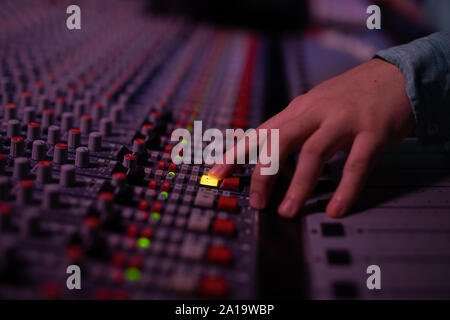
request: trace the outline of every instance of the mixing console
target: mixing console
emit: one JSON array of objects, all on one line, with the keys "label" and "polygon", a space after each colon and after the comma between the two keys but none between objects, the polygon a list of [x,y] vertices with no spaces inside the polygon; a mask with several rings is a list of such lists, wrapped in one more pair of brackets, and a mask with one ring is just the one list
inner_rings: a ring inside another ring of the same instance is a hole
[{"label": "mixing console", "polygon": [[[249,207],[248,196],[250,167],[243,168],[214,187],[202,184],[201,178],[210,168],[200,165],[175,165],[171,160],[171,132],[178,127],[192,130],[194,120],[202,120],[204,128],[256,127],[261,121],[261,105],[266,73],[264,40],[257,35],[196,25],[181,20],[143,16],[140,1],[130,1],[125,5],[109,1],[82,1],[83,15],[82,30],[74,31],[66,29],[60,13],[65,9],[48,1],[2,1],[0,44],[0,100],[1,110],[0,171],[0,298],[139,298],[213,297],[246,298],[254,297],[257,232],[257,212]],[[81,290],[68,290],[66,268],[74,264],[81,268]]]}]

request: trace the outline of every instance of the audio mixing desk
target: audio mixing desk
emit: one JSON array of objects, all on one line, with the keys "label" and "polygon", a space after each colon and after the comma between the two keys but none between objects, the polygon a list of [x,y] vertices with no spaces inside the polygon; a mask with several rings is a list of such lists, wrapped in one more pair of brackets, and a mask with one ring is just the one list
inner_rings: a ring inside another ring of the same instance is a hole
[{"label": "audio mixing desk", "polygon": [[[291,295],[296,297],[333,298],[446,297],[450,296],[447,247],[449,242],[448,159],[440,148],[422,149],[413,139],[386,153],[354,213],[339,221],[326,218],[322,205],[339,177],[341,158],[331,163],[308,206],[308,214],[291,221],[283,220],[270,210],[259,212],[249,206],[249,187],[252,165],[241,166],[229,177],[215,184],[203,182],[210,166],[195,164],[175,164],[171,158],[171,133],[179,127],[193,131],[194,121],[201,120],[204,128],[256,128],[267,116],[267,92],[277,87],[273,78],[273,40],[262,34],[203,25],[178,19],[143,15],[141,1],[81,1],[84,12],[82,31],[73,31],[61,26],[61,6],[42,1],[3,1],[0,11],[0,219],[0,299],[134,299],[223,298],[242,299]],[[291,97],[303,92],[322,77],[318,60],[335,52],[299,35],[297,39],[282,39],[280,49],[285,59],[285,81]],[[379,264],[383,271],[383,292],[370,292],[365,288],[366,267],[371,264]],[[67,268],[74,265],[82,269],[81,290],[71,290],[66,286]],[[343,54],[346,61],[339,65],[349,67],[357,63]],[[289,266],[282,281],[283,266]]]}]

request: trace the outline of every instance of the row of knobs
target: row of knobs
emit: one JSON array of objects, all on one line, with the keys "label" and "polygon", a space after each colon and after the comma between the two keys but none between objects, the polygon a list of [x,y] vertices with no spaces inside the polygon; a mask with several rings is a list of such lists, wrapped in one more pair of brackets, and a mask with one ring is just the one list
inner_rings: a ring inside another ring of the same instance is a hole
[{"label": "row of knobs", "polygon": [[[49,137],[53,135],[53,139],[47,139],[49,144],[54,144],[55,146],[54,150],[53,161],[58,164],[64,164],[67,160],[67,149],[75,149],[76,153],[75,159],[77,167],[87,167],[89,164],[89,152],[100,152],[102,149],[102,134],[98,132],[93,132],[89,134],[88,143],[87,147],[80,146],[81,142],[81,135],[79,129],[71,129],[69,132],[68,143],[55,143],[59,139],[55,139],[56,133],[51,134],[49,129]],[[37,161],[41,161],[45,159],[47,150],[47,143],[42,140],[34,140],[31,149],[31,159]],[[25,154],[25,139],[18,136],[11,137],[10,152],[10,156],[14,158],[21,157]]]},{"label": "row of knobs", "polygon": [[[60,206],[60,195],[61,187],[66,186],[63,184],[75,184],[74,167],[70,168],[68,165],[65,171],[61,172],[60,184],[49,184],[45,185],[43,190],[42,205],[43,207],[48,209],[57,208]],[[17,205],[29,205],[33,203],[33,182],[30,180],[23,180],[19,182],[19,187],[16,198]],[[110,211],[112,208],[114,200],[114,194],[105,192],[100,194],[97,200],[97,208],[101,211]]]}]

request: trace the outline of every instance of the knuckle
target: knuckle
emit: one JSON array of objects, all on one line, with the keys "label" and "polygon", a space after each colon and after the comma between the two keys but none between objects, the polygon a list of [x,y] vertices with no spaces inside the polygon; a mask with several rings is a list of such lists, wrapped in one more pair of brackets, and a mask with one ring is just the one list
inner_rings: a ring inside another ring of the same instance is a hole
[{"label": "knuckle", "polygon": [[344,171],[352,174],[363,175],[369,170],[369,162],[366,160],[355,160],[348,162],[345,166]]},{"label": "knuckle", "polygon": [[316,143],[309,141],[307,141],[303,146],[301,152],[305,155],[309,157],[314,158],[320,161],[325,159],[326,155],[326,153],[323,147],[322,147]]}]

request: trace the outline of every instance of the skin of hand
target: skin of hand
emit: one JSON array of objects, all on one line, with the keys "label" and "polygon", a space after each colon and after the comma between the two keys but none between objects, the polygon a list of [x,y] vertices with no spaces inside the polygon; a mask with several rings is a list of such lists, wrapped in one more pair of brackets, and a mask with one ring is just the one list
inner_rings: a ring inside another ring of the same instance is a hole
[{"label": "skin of hand", "polygon": [[[349,210],[361,189],[377,157],[385,148],[402,140],[411,132],[414,126],[414,118],[409,100],[406,93],[404,77],[397,67],[381,59],[375,58],[317,86],[307,93],[296,98],[282,111],[262,124],[257,129],[279,128],[279,162],[281,168],[289,155],[301,150],[296,169],[284,198],[278,209],[280,215],[287,218],[296,216],[313,190],[326,162],[339,150],[350,150],[339,185],[327,206],[326,211],[330,217],[341,217]],[[253,208],[262,209],[266,206],[276,179],[276,175],[260,175],[261,164],[257,163],[251,179],[250,203]],[[222,179],[233,172],[235,165],[225,164],[217,164],[208,172],[212,176]]]}]

